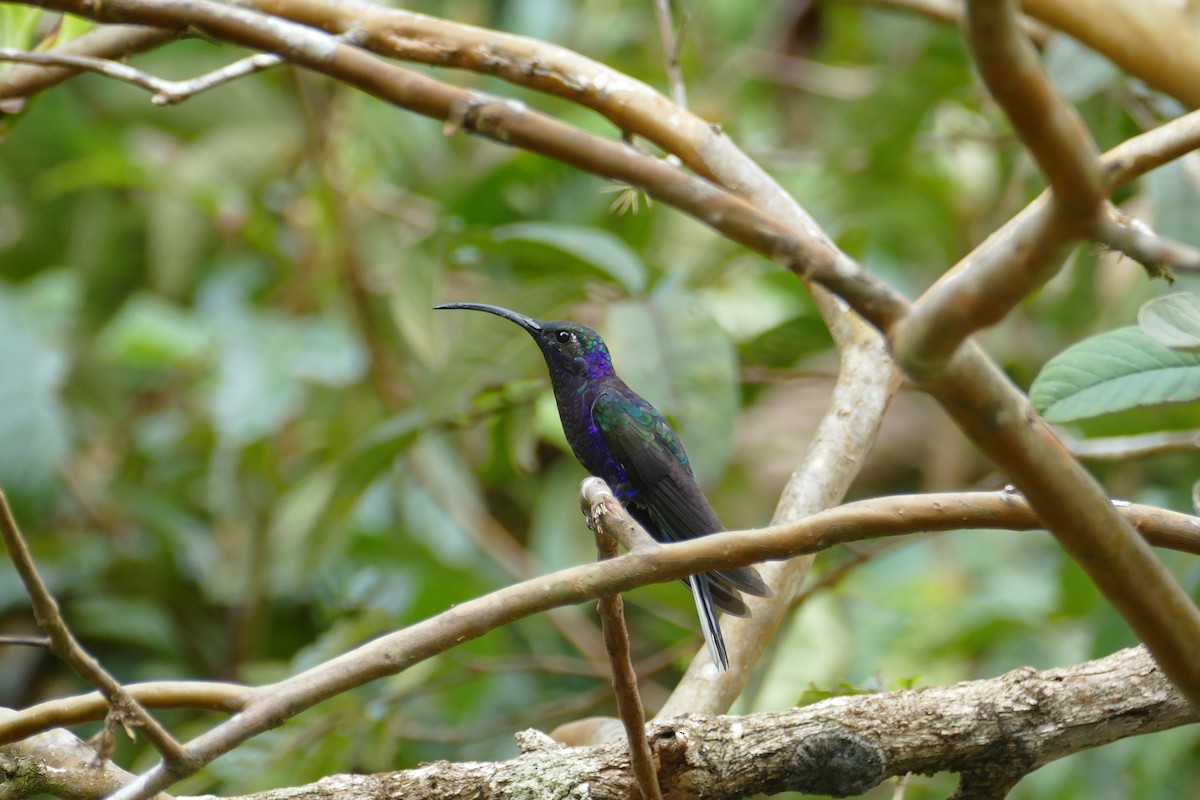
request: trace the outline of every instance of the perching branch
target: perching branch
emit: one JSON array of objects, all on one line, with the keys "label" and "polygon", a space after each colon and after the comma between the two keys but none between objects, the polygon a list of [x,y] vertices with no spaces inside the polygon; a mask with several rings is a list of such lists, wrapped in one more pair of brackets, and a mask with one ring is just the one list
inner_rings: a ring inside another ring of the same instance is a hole
[{"label": "perching branch", "polygon": [[[458,605],[434,617],[378,639],[280,683],[254,688],[197,684],[189,700],[188,684],[134,686],[129,690],[157,707],[210,707],[239,713],[185,745],[186,765],[196,769],[243,742],[323,700],[376,679],[398,673],[423,660],[515,620],[556,607],[717,568],[813,553],[842,543],[922,531],[985,528],[1036,529],[1039,524],[1028,504],[1015,492],[896,496],[849,504],[784,525],[749,531],[723,533],[565,570],[505,588]],[[11,743],[51,725],[68,724],[102,716],[103,710],[93,697],[47,702],[0,719],[0,744]],[[1119,506],[1119,511],[1152,542],[1200,554],[1200,528],[1195,517],[1133,504]],[[113,798],[147,797],[179,778],[159,766]],[[594,517],[598,525],[613,534],[630,520],[615,501],[608,512]]]},{"label": "perching branch", "polygon": [[[801,708],[743,716],[692,715],[653,722],[648,729],[662,783],[699,800],[712,800],[791,791],[838,796],[861,794],[891,776],[952,771],[963,777],[959,798],[999,770],[1018,777],[1059,758],[1126,737],[1170,729],[1200,720],[1142,647],[1078,665],[1039,672],[1026,666],[993,679],[886,693],[842,696]],[[585,789],[590,800],[626,800],[634,790],[624,741],[584,747],[557,746],[532,730],[519,735],[523,754],[507,762],[438,762],[415,769],[374,775],[329,776],[314,784],[255,793],[237,800],[375,800],[380,797],[432,800],[462,796],[485,800],[512,798],[517,790],[537,797],[572,797]]]},{"label": "perching branch", "polygon": [[[653,758],[645,729],[645,714],[639,693],[631,656],[629,638],[623,610],[623,602],[620,594],[600,597],[597,608],[602,621],[604,640],[610,660],[613,686],[618,712],[624,727],[631,765],[642,800],[662,800]],[[589,526],[594,529],[599,559],[615,558],[618,553],[617,541],[591,522],[589,517]]]}]

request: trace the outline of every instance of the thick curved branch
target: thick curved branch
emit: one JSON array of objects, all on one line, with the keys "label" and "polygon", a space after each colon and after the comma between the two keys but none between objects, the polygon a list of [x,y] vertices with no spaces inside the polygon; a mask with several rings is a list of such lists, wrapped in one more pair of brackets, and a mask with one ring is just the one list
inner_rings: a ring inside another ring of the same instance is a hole
[{"label": "thick curved branch", "polygon": [[[958,309],[953,327],[959,335],[983,329],[1005,318],[1019,294],[1018,283],[1009,278],[1012,273],[1049,277],[1048,269],[1062,263],[1073,243],[1057,238],[1055,210],[1047,190],[971,251],[924,293],[924,299],[917,304],[926,311],[912,313],[889,334],[897,350],[918,351],[920,339],[938,335],[934,314],[923,304],[937,295],[937,306]],[[1200,147],[1200,112],[1192,112],[1118,144],[1099,158],[1106,194]],[[935,373],[949,352],[943,346],[936,357],[927,356],[916,368]]]},{"label": "thick curved branch", "polygon": [[993,236],[992,245],[975,264],[969,277],[961,274],[940,282],[924,294],[891,337],[894,353],[907,374],[918,378],[933,375],[942,369],[966,337],[1001,320],[1055,272],[1070,249],[1096,222],[1104,196],[1096,147],[1082,121],[1051,84],[1027,38],[1020,32],[1016,0],[970,0],[967,4],[966,38],[985,84],[1012,123],[1018,135],[1047,178],[1051,188],[1047,208],[1032,219],[1019,239],[1002,240]]},{"label": "thick curved branch", "polygon": [[1081,226],[1095,214],[1102,199],[1096,147],[1082,120],[1058,93],[1043,69],[1036,53],[1020,29],[1018,3],[1014,0],[967,0],[966,5],[966,35],[974,60],[989,91],[1011,121],[1021,140],[1046,176],[1065,224]]},{"label": "thick curved branch", "polygon": [[1200,84],[1194,77],[1200,73],[1200,49],[1194,45],[1200,35],[1200,20],[1191,4],[1164,0],[1023,0],[1022,7],[1025,13],[1075,38],[1113,61],[1126,71],[1191,108],[1200,107]]},{"label": "thick curved branch", "polygon": [[[1131,648],[1091,662],[1041,672],[1025,667],[993,679],[880,694],[844,696],[788,711],[741,716],[692,715],[653,722],[648,730],[664,785],[684,788],[688,797],[712,800],[791,791],[838,796],[861,794],[889,777],[911,773],[960,772],[967,783],[1003,771],[1014,779],[1058,758],[1124,738],[1196,723],[1199,718],[1143,648]],[[591,800],[625,800],[635,791],[623,742],[587,747],[558,747],[532,731],[518,738],[525,745],[521,756],[507,762],[437,763],[406,771],[373,775],[330,776],[313,785],[260,792],[236,800],[373,800],[384,797],[430,800],[460,796],[494,800],[513,797],[517,791],[539,797],[573,797],[585,790]]]}]

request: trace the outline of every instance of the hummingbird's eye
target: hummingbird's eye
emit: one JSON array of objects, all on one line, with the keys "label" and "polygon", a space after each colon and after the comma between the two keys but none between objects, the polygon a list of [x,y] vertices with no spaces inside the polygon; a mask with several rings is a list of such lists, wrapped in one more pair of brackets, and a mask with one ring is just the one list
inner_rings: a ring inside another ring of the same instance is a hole
[{"label": "hummingbird's eye", "polygon": [[560,344],[567,344],[572,340],[573,336],[569,331],[561,330],[556,333],[555,337]]}]

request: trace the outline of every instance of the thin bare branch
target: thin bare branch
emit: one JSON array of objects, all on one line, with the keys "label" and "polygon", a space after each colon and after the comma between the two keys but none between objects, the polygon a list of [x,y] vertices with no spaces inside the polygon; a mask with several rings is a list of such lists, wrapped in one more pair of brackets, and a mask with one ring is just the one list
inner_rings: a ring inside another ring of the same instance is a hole
[{"label": "thin bare branch", "polygon": [[653,0],[654,8],[663,54],[664,65],[673,102],[681,108],[687,108],[686,90],[678,57],[680,44],[687,19],[685,14],[677,36],[672,17],[670,0]]},{"label": "thin bare branch", "polygon": [[1015,0],[969,0],[966,4],[966,36],[981,75],[990,92],[1012,122],[1021,139],[1047,177],[1057,204],[1067,221],[1080,225],[1095,214],[1102,199],[1096,147],[1082,120],[1058,93],[1044,71],[1036,54],[1019,27],[1019,6]]},{"label": "thin bare branch", "polygon": [[0,48],[0,61],[10,61],[45,66],[67,67],[77,71],[90,71],[143,88],[154,93],[151,101],[156,105],[169,105],[181,102],[199,93],[244,76],[265,70],[284,62],[280,56],[265,53],[255,54],[203,75],[183,81],[165,80],[118,62],[89,56],[55,52],[30,52],[9,48]]},{"label": "thin bare branch", "polygon": [[1103,154],[1100,159],[1103,171],[1106,191],[1110,192],[1134,179],[1200,148],[1200,110],[1195,110],[1127,140]]},{"label": "thin bare branch", "polygon": [[1170,452],[1200,451],[1200,429],[1161,432],[1124,436],[1105,437],[1090,439],[1078,439],[1059,429],[1058,434],[1075,457],[1090,460],[1127,460]]},{"label": "thin bare branch", "polygon": [[[101,59],[115,59],[150,50],[174,39],[175,33],[155,28],[121,25],[107,25],[87,32],[73,40],[47,51],[46,55],[63,55],[84,56]],[[0,72],[0,100],[11,100],[28,97],[53,86],[79,73],[80,69],[69,66],[44,66],[29,64]]]},{"label": "thin bare branch", "polygon": [[49,649],[51,643],[49,638],[44,636],[0,635],[0,645],[21,646],[25,646],[45,649]]},{"label": "thin bare branch", "polygon": [[[631,658],[628,632],[625,622],[622,599],[619,594],[600,597],[598,604],[604,638],[612,669],[612,683],[619,715],[624,726],[632,768],[642,800],[662,800],[652,754],[646,735],[646,719]],[[614,559],[618,555],[617,541],[591,522],[594,532],[600,560]]]},{"label": "thin bare branch", "polygon": [[1191,272],[1200,270],[1200,251],[1186,244],[1158,237],[1149,226],[1137,219],[1126,214],[1110,204],[1106,204],[1108,212],[1094,224],[1090,235],[1093,240],[1120,252],[1141,264],[1152,278],[1161,277],[1173,281],[1172,270]]},{"label": "thin bare branch", "polygon": [[83,649],[69,629],[60,612],[56,601],[40,577],[4,493],[0,490],[0,534],[31,601],[36,622],[50,641],[50,651],[68,663],[79,676],[97,688],[105,697],[117,722],[123,725],[133,721],[142,731],[146,738],[163,757],[165,763],[174,766],[186,758],[183,749],[157,721],[89,654]]},{"label": "thin bare branch", "polygon": [[[842,0],[857,5],[870,5],[899,10],[921,15],[936,21],[957,26],[964,25],[963,3],[958,0]],[[1022,13],[1019,19],[1019,23],[1024,34],[1039,47],[1044,46],[1054,33],[1052,29]]]}]

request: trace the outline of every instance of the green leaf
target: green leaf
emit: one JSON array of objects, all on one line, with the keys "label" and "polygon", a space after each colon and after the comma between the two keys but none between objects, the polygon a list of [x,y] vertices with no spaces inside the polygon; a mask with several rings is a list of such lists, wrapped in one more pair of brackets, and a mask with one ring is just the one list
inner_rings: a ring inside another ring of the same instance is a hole
[{"label": "green leaf", "polygon": [[632,301],[614,304],[607,319],[605,338],[613,354],[619,374],[636,390],[668,417],[683,442],[696,475],[702,483],[712,481],[721,473],[732,451],[734,426],[739,408],[737,363],[733,344],[703,305],[687,292],[670,291],[648,302]]},{"label": "green leaf", "polygon": [[1093,337],[1078,343],[1048,362],[1031,386],[1029,399],[1048,422],[1062,423],[1140,407],[1191,401],[1200,398],[1200,356],[1170,349],[1150,338],[1138,327],[1130,326]]},{"label": "green leaf", "polygon": [[341,387],[356,381],[367,368],[364,348],[347,327],[331,319],[287,315],[246,305],[247,279],[233,273],[213,279],[202,291],[198,304],[207,320],[216,328],[216,377],[209,401],[210,415],[223,442],[244,444],[274,432],[298,411],[306,395],[306,382]]},{"label": "green leaf", "polygon": [[282,499],[270,525],[272,551],[281,554],[270,567],[272,590],[278,594],[285,594],[301,584],[329,554],[337,551],[336,542],[345,531],[345,520],[371,486],[390,471],[396,460],[412,446],[428,423],[427,417],[419,412],[410,411],[380,422],[336,463],[319,469],[304,479]]},{"label": "green leaf", "polygon": [[1187,350],[1200,350],[1200,293],[1181,292],[1153,299],[1142,306],[1138,318],[1141,329],[1155,341],[1172,349]]},{"label": "green leaf", "polygon": [[212,340],[210,326],[191,312],[148,294],[139,294],[129,300],[101,333],[98,342],[101,353],[110,360],[130,367],[157,368],[194,363],[209,350]]},{"label": "green leaf", "polygon": [[637,254],[617,236],[607,231],[592,227],[548,222],[526,222],[502,226],[492,230],[492,238],[499,243],[518,241],[536,244],[555,249],[593,266],[621,284],[632,294],[640,292],[646,286],[646,268]]}]

